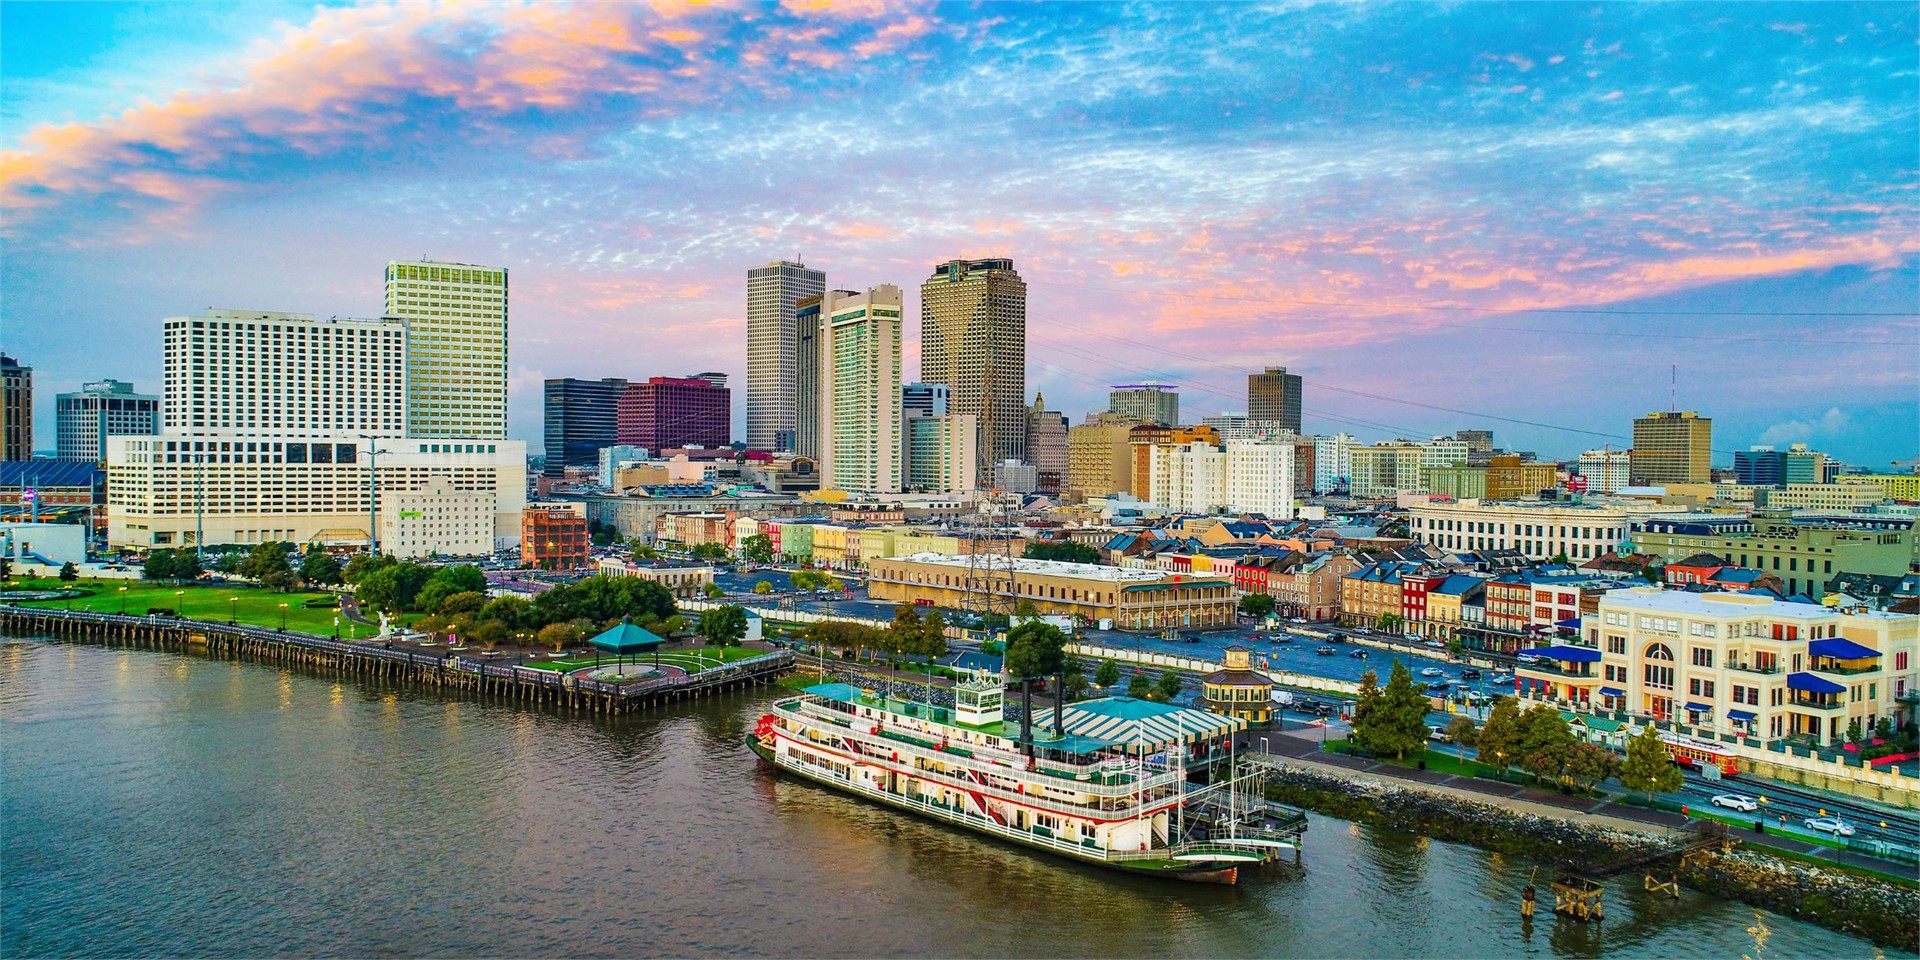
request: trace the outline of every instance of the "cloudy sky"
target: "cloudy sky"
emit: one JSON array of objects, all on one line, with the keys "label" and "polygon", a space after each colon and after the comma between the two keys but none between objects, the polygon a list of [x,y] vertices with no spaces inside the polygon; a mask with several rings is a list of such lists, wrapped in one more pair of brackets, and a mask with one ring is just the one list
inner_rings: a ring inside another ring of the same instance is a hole
[{"label": "cloudy sky", "polygon": [[744,270],[798,255],[843,288],[899,283],[910,299],[935,262],[958,256],[1011,256],[1029,283],[1029,386],[1075,419],[1104,405],[1106,385],[1152,378],[1180,384],[1189,418],[1243,407],[1247,371],[1278,363],[1307,376],[1307,429],[1380,439],[1490,426],[1501,444],[1562,456],[1625,438],[1632,416],[1677,403],[1715,417],[1716,463],[1749,444],[1805,441],[1866,466],[1914,457],[1920,428],[1920,51],[1914,5],[1478,4],[1443,6],[677,4],[673,5],[0,5],[0,344],[37,370],[40,447],[52,446],[52,393],[107,375],[158,388],[161,319],[214,305],[360,316],[377,314],[386,259],[428,257],[508,266],[512,279],[513,434],[539,442],[542,379],[744,371]]}]

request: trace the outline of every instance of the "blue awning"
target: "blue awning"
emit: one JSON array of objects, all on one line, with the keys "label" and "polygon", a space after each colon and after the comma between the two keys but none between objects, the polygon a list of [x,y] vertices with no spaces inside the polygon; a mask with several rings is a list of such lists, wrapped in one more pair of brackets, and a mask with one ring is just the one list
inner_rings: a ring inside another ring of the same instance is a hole
[{"label": "blue awning", "polygon": [[1559,627],[1577,630],[1581,627],[1581,618],[1572,618],[1572,619],[1557,621],[1555,625]]},{"label": "blue awning", "polygon": [[1606,687],[1601,687],[1598,691],[1602,696],[1623,697],[1626,691],[1618,688]]},{"label": "blue awning", "polygon": [[1838,694],[1844,692],[1846,688],[1841,684],[1830,681],[1811,673],[1801,672],[1788,674],[1787,685],[1790,689],[1820,694]]},{"label": "blue awning", "polygon": [[1729,710],[1726,715],[1728,719],[1741,722],[1751,722],[1756,719],[1756,715],[1747,711],[1739,710]]},{"label": "blue awning", "polygon": [[1713,711],[1711,706],[1695,702],[1689,702],[1684,706],[1687,711],[1695,713],[1709,713]]},{"label": "blue awning", "polygon": [[1602,655],[1598,649],[1563,645],[1553,645],[1528,649],[1520,651],[1520,656],[1543,657],[1564,662],[1586,663],[1601,661]]},{"label": "blue awning", "polygon": [[1846,660],[1877,658],[1881,656],[1879,652],[1844,638],[1827,638],[1809,642],[1808,651],[1811,655]]}]

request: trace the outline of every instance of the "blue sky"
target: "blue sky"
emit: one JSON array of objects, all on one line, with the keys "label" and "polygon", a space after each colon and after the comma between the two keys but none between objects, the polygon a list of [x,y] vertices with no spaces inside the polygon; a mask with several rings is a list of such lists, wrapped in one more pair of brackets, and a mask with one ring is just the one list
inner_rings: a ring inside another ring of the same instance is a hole
[{"label": "blue sky", "polygon": [[1491,426],[1499,443],[1563,457],[1626,435],[1632,416],[1667,406],[1675,367],[1678,405],[1715,416],[1718,463],[1749,443],[1804,441],[1869,466],[1912,457],[1920,434],[1920,58],[1913,5],[865,5],[352,6],[19,4],[0,5],[1,342],[39,374],[42,446],[51,446],[51,393],[106,375],[157,386],[160,319],[214,305],[358,316],[377,312],[384,261],[422,256],[499,264],[513,270],[513,433],[538,441],[541,379],[744,371],[744,270],[797,253],[846,288],[895,282],[912,293],[934,262],[957,256],[1010,255],[1031,284],[1029,386],[1074,418],[1104,405],[1106,385],[1152,377],[1181,384],[1190,417],[1242,407],[1246,371],[1280,363],[1308,377],[1307,427],[1376,439]]}]

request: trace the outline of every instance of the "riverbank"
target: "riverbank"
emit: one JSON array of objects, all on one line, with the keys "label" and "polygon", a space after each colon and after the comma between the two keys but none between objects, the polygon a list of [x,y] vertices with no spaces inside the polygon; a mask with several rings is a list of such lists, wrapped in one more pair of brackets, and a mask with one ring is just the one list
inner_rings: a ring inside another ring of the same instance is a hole
[{"label": "riverbank", "polygon": [[[1588,816],[1576,823],[1563,811],[1522,800],[1497,800],[1444,787],[1384,782],[1345,771],[1319,770],[1295,759],[1280,764],[1269,785],[1269,797],[1279,802],[1347,820],[1395,829],[1551,864],[1607,863],[1661,850],[1670,838],[1645,832],[1645,825],[1603,816]],[[1771,910],[1890,947],[1913,950],[1920,941],[1920,892],[1850,871],[1786,859],[1758,850],[1737,848],[1726,853],[1705,849],[1657,872],[1694,890]]]}]

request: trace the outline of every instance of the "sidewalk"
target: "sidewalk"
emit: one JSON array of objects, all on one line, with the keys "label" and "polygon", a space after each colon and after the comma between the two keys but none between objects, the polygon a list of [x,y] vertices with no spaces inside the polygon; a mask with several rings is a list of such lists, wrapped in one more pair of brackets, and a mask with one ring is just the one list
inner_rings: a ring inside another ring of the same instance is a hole
[{"label": "sidewalk", "polygon": [[[1615,829],[1643,832],[1683,830],[1690,820],[1677,812],[1649,809],[1586,797],[1569,796],[1519,785],[1399,766],[1374,760],[1321,752],[1319,742],[1302,733],[1288,731],[1264,737],[1273,754],[1297,765],[1363,779],[1485,802],[1523,813],[1567,819]],[[1901,873],[1902,865],[1771,833],[1762,836],[1736,829],[1735,837],[1811,858],[1883,873]]]}]

